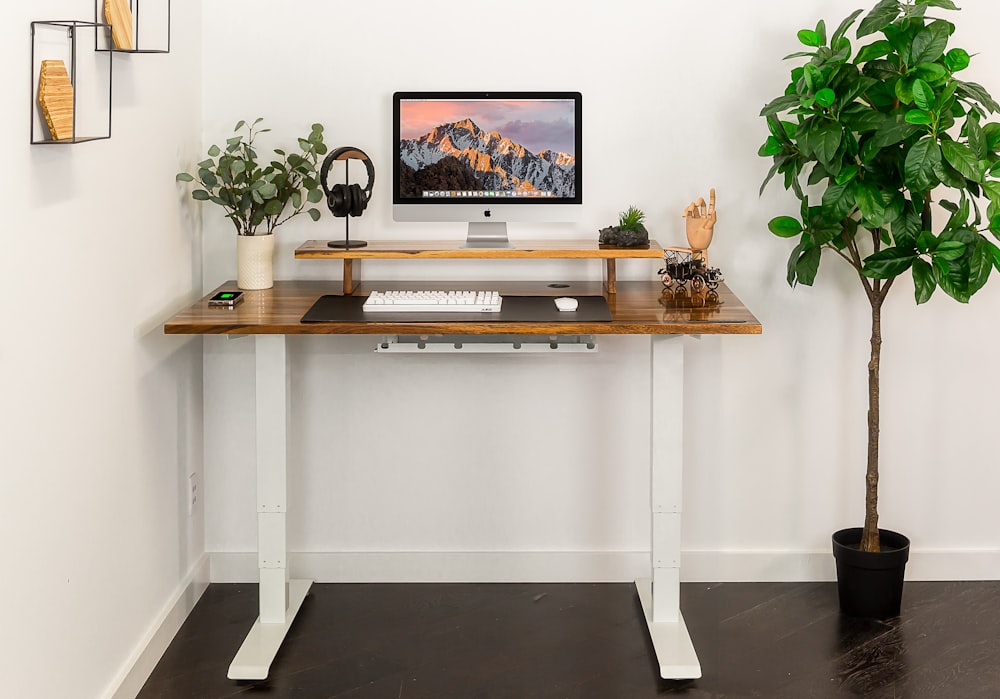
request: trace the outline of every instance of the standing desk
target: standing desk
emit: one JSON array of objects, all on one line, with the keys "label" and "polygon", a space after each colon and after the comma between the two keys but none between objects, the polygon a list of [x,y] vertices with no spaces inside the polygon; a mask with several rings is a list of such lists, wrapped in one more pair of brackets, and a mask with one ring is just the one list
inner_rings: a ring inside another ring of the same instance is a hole
[{"label": "standing desk", "polygon": [[679,608],[683,449],[683,404],[675,398],[683,393],[683,335],[761,334],[761,324],[724,284],[711,296],[666,291],[658,281],[617,281],[612,277],[602,282],[570,282],[569,288],[551,288],[543,282],[489,282],[504,295],[573,296],[605,294],[612,314],[612,322],[591,323],[561,322],[544,323],[456,322],[445,318],[435,322],[394,322],[300,323],[300,318],[321,295],[346,292],[364,296],[372,289],[474,289],[482,283],[440,282],[276,281],[272,289],[246,292],[245,301],[234,309],[208,307],[207,299],[219,290],[236,288],[235,281],[224,284],[164,324],[166,334],[251,335],[255,344],[259,615],[229,669],[229,679],[266,679],[270,666],[313,581],[287,579],[286,484],[289,391],[286,335],[453,336],[457,335],[574,336],[629,334],[650,335],[650,481],[651,542],[650,577],[635,582],[662,678],[687,679],[701,677],[700,665]]}]

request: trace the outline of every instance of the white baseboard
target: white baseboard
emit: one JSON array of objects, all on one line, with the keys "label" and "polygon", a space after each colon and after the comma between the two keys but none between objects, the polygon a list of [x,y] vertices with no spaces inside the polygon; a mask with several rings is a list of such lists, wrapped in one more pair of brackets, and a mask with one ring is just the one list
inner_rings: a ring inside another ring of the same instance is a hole
[{"label": "white baseboard", "polygon": [[[630,582],[644,574],[648,575],[649,552],[295,552],[289,554],[289,572],[291,577],[308,579],[319,582]],[[256,582],[258,578],[256,553],[215,552],[211,554],[211,582]]]},{"label": "white baseboard", "polygon": [[[836,570],[832,551],[797,552],[793,551],[682,551],[681,580],[692,582],[757,582],[836,581]],[[905,580],[914,581],[1000,580],[1000,550],[915,550],[911,549],[905,575]]]},{"label": "white baseboard", "polygon": [[128,660],[112,683],[106,695],[112,699],[132,699],[137,695],[181,626],[209,584],[210,558],[204,553],[191,568],[161,612],[154,620]]},{"label": "white baseboard", "polygon": [[[649,574],[649,552],[623,551],[619,552],[298,552],[289,554],[289,570],[292,577],[324,582],[629,582]],[[750,582],[835,581],[835,567],[832,553],[828,551],[735,551],[682,551],[681,580],[685,582]],[[912,581],[975,580],[1000,580],[1000,550],[911,551],[905,578]],[[251,552],[212,552],[211,557],[211,582],[256,582],[258,578],[257,555]]]}]

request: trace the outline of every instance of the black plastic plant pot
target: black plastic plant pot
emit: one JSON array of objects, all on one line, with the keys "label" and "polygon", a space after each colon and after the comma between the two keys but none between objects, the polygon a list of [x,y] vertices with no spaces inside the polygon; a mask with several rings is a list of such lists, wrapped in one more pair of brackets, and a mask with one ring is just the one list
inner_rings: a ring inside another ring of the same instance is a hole
[{"label": "black plastic plant pot", "polygon": [[908,538],[896,532],[879,529],[881,551],[877,553],[863,552],[858,549],[862,534],[862,528],[851,528],[838,531],[832,535],[833,551],[836,562],[840,608],[843,613],[850,616],[884,619],[900,615],[905,565],[908,559],[910,542]]}]

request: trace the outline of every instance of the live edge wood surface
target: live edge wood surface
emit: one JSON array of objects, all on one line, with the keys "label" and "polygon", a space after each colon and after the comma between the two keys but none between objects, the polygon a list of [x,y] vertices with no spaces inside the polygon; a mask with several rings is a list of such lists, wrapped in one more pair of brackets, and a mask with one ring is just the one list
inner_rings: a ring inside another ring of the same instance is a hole
[{"label": "live edge wood surface", "polygon": [[[364,334],[369,335],[460,334],[475,335],[508,334],[544,335],[631,334],[648,335],[671,334],[761,334],[761,324],[728,287],[722,284],[714,295],[680,294],[667,290],[657,281],[622,281],[617,283],[617,293],[607,293],[602,282],[566,282],[567,288],[552,288],[544,282],[488,282],[488,286],[506,296],[528,295],[567,296],[602,295],[607,297],[613,320],[603,323],[449,322],[447,318],[431,323],[367,322],[303,323],[299,320],[321,295],[344,293],[341,281],[294,280],[275,282],[272,289],[245,292],[245,301],[232,309],[208,306],[208,299],[219,290],[237,288],[234,281],[227,282],[164,324],[165,334],[278,334],[293,335]],[[366,295],[373,289],[465,289],[482,287],[484,282],[444,282],[366,281],[354,288],[354,295]]]}]

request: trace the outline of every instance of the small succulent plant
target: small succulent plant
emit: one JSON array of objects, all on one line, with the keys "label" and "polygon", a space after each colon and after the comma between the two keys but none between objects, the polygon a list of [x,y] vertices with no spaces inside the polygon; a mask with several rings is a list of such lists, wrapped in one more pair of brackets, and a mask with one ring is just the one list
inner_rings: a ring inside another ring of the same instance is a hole
[{"label": "small succulent plant", "polygon": [[633,231],[640,232],[644,230],[643,223],[645,217],[645,213],[634,206],[630,206],[626,211],[620,213],[619,224],[619,229],[623,231]]}]

